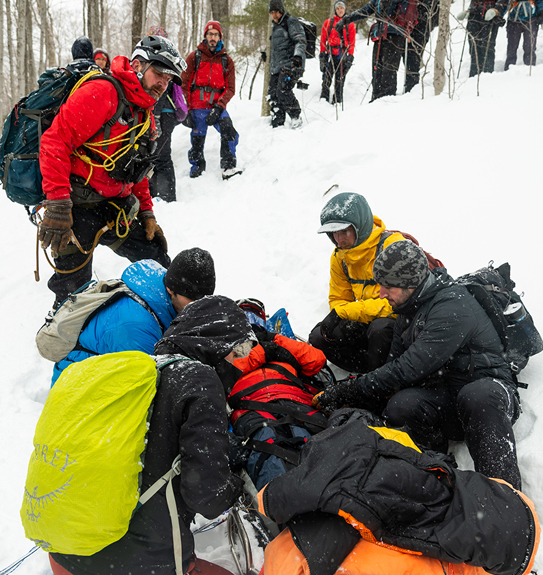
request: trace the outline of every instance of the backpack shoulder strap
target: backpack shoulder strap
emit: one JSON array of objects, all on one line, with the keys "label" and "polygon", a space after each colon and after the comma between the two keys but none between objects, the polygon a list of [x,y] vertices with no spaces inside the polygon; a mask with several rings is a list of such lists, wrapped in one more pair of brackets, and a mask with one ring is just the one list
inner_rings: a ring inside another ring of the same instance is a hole
[{"label": "backpack shoulder strap", "polygon": [[195,83],[196,78],[199,67],[201,62],[202,52],[198,47],[195,51],[195,58],[194,69],[191,82],[190,91],[194,90],[196,86]]}]

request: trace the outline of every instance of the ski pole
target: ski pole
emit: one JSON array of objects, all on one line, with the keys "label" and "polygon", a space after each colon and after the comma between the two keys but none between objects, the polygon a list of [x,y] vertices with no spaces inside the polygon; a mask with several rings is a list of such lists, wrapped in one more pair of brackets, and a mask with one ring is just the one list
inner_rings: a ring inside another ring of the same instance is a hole
[{"label": "ski pole", "polygon": [[404,77],[403,90],[403,94],[407,93],[406,92],[407,76],[407,68],[408,48],[408,36],[406,36],[405,41],[404,62]]},{"label": "ski pole", "polygon": [[460,75],[460,72],[463,59],[464,52],[468,34],[467,28],[466,27],[466,32],[464,38],[463,45],[461,53],[458,71],[457,78],[458,79]]}]

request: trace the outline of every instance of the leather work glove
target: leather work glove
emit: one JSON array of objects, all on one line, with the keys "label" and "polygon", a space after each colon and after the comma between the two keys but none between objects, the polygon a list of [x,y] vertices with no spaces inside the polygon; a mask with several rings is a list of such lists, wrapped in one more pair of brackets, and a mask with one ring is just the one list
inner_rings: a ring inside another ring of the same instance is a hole
[{"label": "leather work glove", "polygon": [[321,334],[326,341],[331,341],[339,339],[333,335],[334,331],[341,321],[342,320],[334,309],[329,314],[325,317],[320,326],[320,330]]},{"label": "leather work glove", "polygon": [[138,218],[142,224],[145,230],[147,240],[150,241],[155,240],[163,249],[167,254],[168,248],[167,241],[161,227],[157,223],[154,213],[150,210],[144,210],[138,214]]},{"label": "leather work glove", "polygon": [[329,413],[344,406],[356,406],[359,402],[359,388],[356,376],[352,376],[348,378],[326,386],[325,390],[314,396],[312,400],[312,406]]},{"label": "leather work glove", "polygon": [[328,59],[328,54],[325,52],[320,52],[319,56],[320,72],[324,72],[326,68]]},{"label": "leather work glove", "polygon": [[64,199],[62,200],[44,200],[43,205],[46,209],[43,219],[39,226],[39,232],[38,237],[44,250],[50,246],[53,251],[57,252],[61,252],[65,250],[71,237],[73,221],[71,210],[73,205],[71,199]]},{"label": "leather work glove", "polygon": [[193,130],[196,126],[194,120],[193,115],[191,110],[189,110],[185,118],[182,122],[183,125]]},{"label": "leather work glove", "polygon": [[295,82],[301,78],[304,72],[303,68],[302,59],[300,56],[294,56],[292,60],[291,78]]},{"label": "leather work glove", "polygon": [[224,108],[217,104],[215,104],[209,112],[205,120],[205,121],[208,126],[212,126],[216,124],[224,110]]},{"label": "leather work glove", "polygon": [[458,14],[457,19],[460,21],[464,20],[469,14],[469,11],[467,10],[463,10]]}]

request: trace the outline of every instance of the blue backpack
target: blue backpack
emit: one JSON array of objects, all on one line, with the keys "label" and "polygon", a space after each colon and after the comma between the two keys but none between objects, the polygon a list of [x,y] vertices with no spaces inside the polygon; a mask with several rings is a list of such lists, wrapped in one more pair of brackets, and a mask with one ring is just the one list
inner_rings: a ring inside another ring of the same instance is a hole
[{"label": "blue backpack", "polygon": [[0,176],[5,192],[11,201],[27,206],[37,205],[45,199],[42,189],[42,178],[39,166],[39,152],[41,136],[51,125],[62,104],[66,102],[70,94],[83,82],[98,79],[110,81],[116,87],[119,98],[119,103],[116,113],[99,131],[106,131],[105,138],[109,138],[109,130],[120,117],[128,103],[120,82],[112,77],[97,71],[80,71],[68,68],[52,68],[43,72],[38,80],[38,89],[23,97],[15,106],[5,121],[0,142]]}]

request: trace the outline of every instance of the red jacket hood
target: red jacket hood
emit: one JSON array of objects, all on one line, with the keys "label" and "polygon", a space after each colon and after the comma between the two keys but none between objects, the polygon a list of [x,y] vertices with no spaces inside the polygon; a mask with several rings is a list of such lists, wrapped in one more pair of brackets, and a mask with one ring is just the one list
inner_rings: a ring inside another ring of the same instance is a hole
[{"label": "red jacket hood", "polygon": [[122,82],[126,97],[132,103],[141,108],[146,109],[152,108],[156,104],[156,100],[146,93],[141,84],[127,57],[123,56],[116,56],[111,63],[111,72],[113,76]]}]

